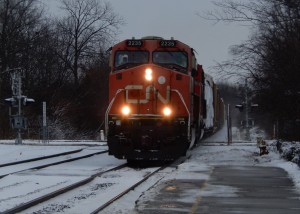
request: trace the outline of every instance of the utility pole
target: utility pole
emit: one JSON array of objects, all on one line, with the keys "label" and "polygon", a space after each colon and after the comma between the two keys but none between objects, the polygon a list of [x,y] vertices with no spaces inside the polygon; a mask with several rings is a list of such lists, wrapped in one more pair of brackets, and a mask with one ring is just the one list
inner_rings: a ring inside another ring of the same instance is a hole
[{"label": "utility pole", "polygon": [[46,102],[43,102],[43,112],[42,127],[43,143],[48,143],[48,134],[47,121],[46,106]]},{"label": "utility pole", "polygon": [[[229,146],[232,142],[232,128],[231,117],[231,113],[230,104],[228,104],[227,109],[227,142]],[[225,106],[224,107],[225,109]]]},{"label": "utility pole", "polygon": [[249,128],[249,121],[248,123],[249,118],[248,103],[248,86],[247,77],[245,80],[245,111],[247,112],[245,112],[246,128]]},{"label": "utility pole", "polygon": [[246,113],[245,115],[246,119],[245,117],[246,123],[246,139],[248,140],[250,139],[249,126],[249,113],[248,98],[248,82],[246,77],[245,82],[245,103],[246,101],[245,106],[246,104],[245,108],[246,112],[244,113]]},{"label": "utility pole", "polygon": [[26,118],[22,117],[22,107],[21,102],[22,96],[22,92],[21,87],[22,89],[21,74],[21,69],[17,68],[19,69],[15,69],[13,73],[11,75],[12,82],[12,86],[13,98],[17,98],[16,99],[18,103],[18,109],[17,113],[14,117],[13,124],[14,122],[13,126],[16,127],[17,131],[17,136],[15,142],[15,144],[22,144],[22,139],[21,134],[22,128],[26,129],[26,125],[25,119]]},{"label": "utility pole", "polygon": [[246,110],[245,114],[246,130],[246,138],[249,139],[250,139],[249,128],[249,112],[248,97],[248,86],[247,77],[245,80],[245,112]]}]

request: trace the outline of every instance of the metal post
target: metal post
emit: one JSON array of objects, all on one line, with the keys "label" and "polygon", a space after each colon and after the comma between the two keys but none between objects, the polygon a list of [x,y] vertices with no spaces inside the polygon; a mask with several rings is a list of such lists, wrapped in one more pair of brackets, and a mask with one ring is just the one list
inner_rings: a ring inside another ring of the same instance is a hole
[{"label": "metal post", "polygon": [[47,125],[47,121],[46,117],[47,119],[46,112],[46,102],[43,102],[43,120],[42,127],[43,139],[43,143],[47,143],[48,141]]},{"label": "metal post", "polygon": [[105,139],[104,134],[104,130],[100,130],[100,141],[104,141]]},{"label": "metal post", "polygon": [[279,140],[279,121],[277,118],[276,125],[276,139]]},{"label": "metal post", "polygon": [[273,124],[273,139],[276,139],[276,124]]},{"label": "metal post", "polygon": [[245,114],[246,130],[246,137],[248,141],[250,139],[249,128],[249,115],[248,100],[248,88],[247,77],[245,80],[245,109],[246,113],[245,111],[246,116]]},{"label": "metal post", "polygon": [[246,104],[245,102],[246,107],[245,105],[246,115],[246,128],[250,127],[249,126],[248,119],[248,89],[247,78],[245,81],[245,100]]},{"label": "metal post", "polygon": [[227,111],[227,134],[228,144],[229,146],[232,142],[232,134],[231,119],[231,115],[230,104],[228,104]]},{"label": "metal post", "polygon": [[[22,108],[21,110],[22,104],[22,95],[21,86],[22,88],[21,81],[21,72],[22,71],[18,70],[14,73],[18,76],[15,76],[15,80],[12,80],[17,82],[16,89],[16,94],[15,94],[18,101],[18,115],[17,113],[18,118],[21,118],[22,112]],[[21,129],[22,128],[18,128],[17,131],[17,136],[15,142],[15,144],[22,144]]]}]

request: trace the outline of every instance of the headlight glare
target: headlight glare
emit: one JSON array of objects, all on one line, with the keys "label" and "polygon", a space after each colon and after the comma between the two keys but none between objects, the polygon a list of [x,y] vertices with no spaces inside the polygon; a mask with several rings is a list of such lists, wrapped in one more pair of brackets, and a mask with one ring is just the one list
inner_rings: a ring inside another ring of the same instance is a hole
[{"label": "headlight glare", "polygon": [[152,79],[152,69],[148,68],[145,70],[145,78],[147,81],[151,81]]},{"label": "headlight glare", "polygon": [[130,110],[129,106],[124,106],[121,111],[123,115],[127,116],[128,115],[129,115],[131,111]]},{"label": "headlight glare", "polygon": [[166,106],[163,110],[163,115],[165,116],[169,116],[173,113],[172,112],[171,108],[167,107]]}]

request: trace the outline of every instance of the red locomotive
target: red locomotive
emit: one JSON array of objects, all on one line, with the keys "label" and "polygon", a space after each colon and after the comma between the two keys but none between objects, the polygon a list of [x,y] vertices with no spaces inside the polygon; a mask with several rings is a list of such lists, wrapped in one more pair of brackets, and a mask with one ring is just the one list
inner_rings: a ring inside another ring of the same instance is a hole
[{"label": "red locomotive", "polygon": [[[112,47],[110,62],[111,70],[109,78],[109,105],[107,109],[105,125],[109,150],[109,154],[121,159],[134,160],[172,160],[185,155],[187,150],[202,137],[205,130],[214,130],[221,122],[214,115],[223,115],[220,105],[221,100],[217,94],[217,89],[211,78],[205,82],[205,76],[201,66],[197,64],[193,48],[177,40],[165,40],[159,37],[145,37],[141,39],[125,40]],[[205,93],[205,89],[211,93]]]}]

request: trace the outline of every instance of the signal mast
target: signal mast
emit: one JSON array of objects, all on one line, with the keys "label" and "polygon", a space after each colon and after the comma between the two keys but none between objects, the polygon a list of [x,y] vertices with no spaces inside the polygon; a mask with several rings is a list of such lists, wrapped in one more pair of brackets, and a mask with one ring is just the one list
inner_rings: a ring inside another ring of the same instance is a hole
[{"label": "signal mast", "polygon": [[[11,72],[11,85],[13,96],[10,98],[5,99],[5,101],[10,107],[9,111],[10,121],[12,128],[16,130],[17,134],[15,142],[15,144],[22,144],[22,139],[21,135],[22,131],[27,129],[27,118],[25,118],[22,114],[22,106],[26,106],[28,104],[35,102],[35,100],[26,96],[22,95],[22,80],[21,82],[22,74],[22,70],[21,68],[17,68],[15,69],[7,70]],[[16,112],[14,110],[12,111],[14,108],[17,110]],[[12,112],[15,112],[15,113],[16,114],[12,114]]]}]

